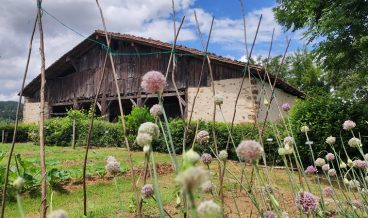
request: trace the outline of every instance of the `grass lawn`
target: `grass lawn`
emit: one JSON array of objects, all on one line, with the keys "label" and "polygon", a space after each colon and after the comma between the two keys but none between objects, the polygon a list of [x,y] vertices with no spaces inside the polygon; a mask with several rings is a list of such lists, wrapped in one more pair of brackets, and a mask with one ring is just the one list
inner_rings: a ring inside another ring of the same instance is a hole
[{"label": "grass lawn", "polygon": [[[119,202],[114,182],[111,178],[104,176],[104,167],[106,157],[112,155],[120,162],[123,173],[118,178],[118,184],[125,211],[127,216],[133,216],[136,204],[134,198],[131,180],[129,175],[125,175],[129,172],[128,159],[127,161],[128,154],[125,149],[112,147],[110,148],[95,148],[91,149],[89,154],[88,171],[89,179],[87,188],[88,194],[88,211],[92,217],[121,217]],[[50,196],[53,191],[53,198],[52,205],[53,209],[61,208],[67,211],[71,217],[83,217],[83,192],[81,183],[82,167],[85,149],[81,147],[74,149],[67,147],[46,147],[46,159],[48,169],[53,168],[71,171],[71,181],[63,185],[64,191],[55,191],[49,190],[48,195],[48,202],[50,205]],[[240,189],[234,176],[240,179],[241,171],[239,164],[232,162],[228,162],[228,167],[232,173],[226,173],[225,178],[225,211],[228,217],[236,217],[236,206],[238,206],[242,216],[248,217],[252,212],[254,216],[256,213],[244,191],[240,192],[235,190]],[[278,200],[283,207],[291,214],[296,210],[287,173],[283,169],[269,168],[263,168],[270,181],[277,193]],[[160,176],[159,175],[162,198],[166,208],[173,216],[181,214],[179,210],[175,208],[176,197],[175,192],[174,172],[164,169]],[[15,154],[21,153],[23,160],[31,161],[38,164],[39,162],[39,147],[31,144],[16,144]],[[31,197],[23,194],[22,198],[23,206],[27,217],[39,217],[40,200],[39,196]],[[147,200],[143,207],[143,213],[148,216],[157,216],[158,212],[156,204],[153,200]],[[15,202],[7,203],[6,213],[5,217],[19,217],[19,213]],[[134,168],[143,167],[144,161],[144,157],[143,152],[133,152]],[[169,155],[165,154],[155,153],[155,158],[158,164],[167,164],[171,163]],[[216,186],[218,177],[217,172],[218,163],[211,163],[211,170],[212,178]],[[244,175],[245,180],[250,180],[251,171],[251,167],[246,167]],[[0,144],[0,152],[7,152],[10,146],[9,144]],[[312,188],[313,192],[318,193],[318,187],[311,179],[309,183]],[[139,191],[142,184],[141,179],[139,176],[138,181]],[[198,194],[197,198],[210,198],[210,196],[199,196]],[[0,163],[3,167],[6,161],[4,158]],[[298,180],[297,174],[293,174],[294,179]],[[261,189],[255,183],[254,189]],[[325,180],[323,187],[328,186]]]}]

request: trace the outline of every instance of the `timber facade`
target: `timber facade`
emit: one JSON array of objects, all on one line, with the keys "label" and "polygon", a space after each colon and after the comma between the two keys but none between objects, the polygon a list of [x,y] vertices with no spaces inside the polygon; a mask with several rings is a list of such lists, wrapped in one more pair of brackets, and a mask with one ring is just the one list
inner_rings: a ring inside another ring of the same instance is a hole
[{"label": "timber facade", "polygon": [[[96,110],[97,114],[103,116],[110,121],[116,121],[119,111],[117,101],[117,94],[110,61],[107,57],[106,65],[104,64],[107,52],[105,37],[102,31],[97,30],[90,36],[68,52],[46,69],[46,87],[47,117],[66,115],[67,109],[89,109],[97,93],[97,88],[102,79],[102,84]],[[146,93],[140,88],[141,78],[147,71],[156,70],[165,73],[168,65],[172,44],[126,34],[110,33],[111,41],[109,52],[112,52],[125,113],[129,113],[133,105],[145,105],[150,106],[157,103],[157,97]],[[168,84],[163,93],[166,112],[172,117],[186,117],[190,111],[196,88],[199,84],[200,90],[193,113],[193,119],[210,119],[208,113],[213,106],[212,95],[209,91],[211,84],[211,80],[207,63],[203,64],[204,57],[203,52],[182,46],[176,46],[176,71],[168,73]],[[263,83],[262,81],[276,82],[276,94],[285,101],[291,103],[295,98],[303,96],[303,93],[281,80],[276,78],[271,74],[267,78],[265,71],[261,67],[250,65],[251,76],[244,83],[240,98],[238,117],[234,122],[252,122],[257,116],[261,116],[263,108],[262,99],[265,93],[270,92],[270,83]],[[223,112],[228,118],[234,109],[234,99],[240,87],[240,81],[244,74],[244,63],[212,54],[207,54],[210,58],[217,94],[224,96]],[[37,122],[39,117],[39,104],[40,76],[38,76],[25,87],[23,94],[25,96],[24,115],[24,122]],[[272,109],[277,113],[277,105],[271,105],[271,118],[277,119],[277,115],[272,115]],[[106,72],[104,78],[101,77],[104,68]],[[202,80],[200,75],[203,66]],[[182,104],[182,112],[178,104]],[[173,81],[177,88],[177,94]]]}]

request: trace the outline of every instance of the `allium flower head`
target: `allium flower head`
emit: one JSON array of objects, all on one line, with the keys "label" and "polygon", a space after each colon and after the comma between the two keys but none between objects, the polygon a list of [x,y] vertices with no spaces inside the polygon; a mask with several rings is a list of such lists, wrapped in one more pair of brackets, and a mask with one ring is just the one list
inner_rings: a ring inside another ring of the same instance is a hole
[{"label": "allium flower head", "polygon": [[150,114],[155,117],[160,117],[163,113],[163,111],[161,105],[157,104],[153,105],[150,109]]},{"label": "allium flower head", "polygon": [[201,184],[201,188],[202,192],[207,193],[212,193],[212,192],[214,188],[214,184],[210,181],[207,181]]},{"label": "allium flower head", "polygon": [[275,212],[271,211],[266,211],[263,213],[263,217],[266,218],[277,218],[277,216]]},{"label": "allium flower head", "polygon": [[143,199],[151,197],[154,195],[154,189],[152,184],[146,184],[142,187],[141,191],[141,195]]},{"label": "allium flower head", "polygon": [[355,148],[358,147],[362,147],[362,145],[361,140],[355,137],[351,138],[348,142],[348,145],[351,147]]},{"label": "allium flower head", "polygon": [[356,168],[363,169],[367,169],[368,167],[368,162],[364,160],[354,160],[353,162],[353,166]]},{"label": "allium flower head", "polygon": [[288,213],[284,211],[283,213],[282,211],[282,218],[289,218],[289,217]]},{"label": "allium flower head", "polygon": [[242,141],[238,146],[236,150],[236,152],[240,160],[243,161],[247,162],[250,161],[255,161],[259,159],[263,153],[263,149],[261,145],[257,142],[252,140],[245,140],[247,141]]},{"label": "allium flower head", "polygon": [[222,211],[221,207],[212,200],[207,200],[209,201],[204,201],[200,203],[197,209],[198,217],[201,218],[221,218],[222,216]]},{"label": "allium flower head", "polygon": [[321,167],[326,164],[325,160],[322,158],[317,158],[315,161],[315,165]]},{"label": "allium flower head", "polygon": [[346,163],[342,161],[339,166],[340,168],[345,169],[347,167]]},{"label": "allium flower head", "polygon": [[288,103],[283,103],[281,107],[283,111],[288,112],[291,108],[290,104]]},{"label": "allium flower head", "polygon": [[141,86],[144,91],[148,93],[153,93],[162,92],[166,85],[166,81],[165,77],[161,72],[155,71],[150,71],[146,73],[142,78]]},{"label": "allium flower head", "polygon": [[159,138],[160,132],[159,127],[154,123],[150,122],[146,122],[142,124],[141,124],[138,130],[138,134],[146,133],[147,134],[151,135],[153,141]]},{"label": "allium flower head", "polygon": [[327,161],[331,161],[335,159],[335,158],[334,154],[330,153],[328,153],[325,157]]},{"label": "allium flower head", "polygon": [[353,167],[354,165],[353,161],[350,159],[348,159],[347,164],[349,167]]},{"label": "allium flower head", "polygon": [[305,171],[306,174],[313,174],[317,172],[318,172],[316,168],[313,166],[311,165],[307,167]]},{"label": "allium flower head", "polygon": [[201,130],[203,131],[199,131],[196,135],[196,141],[201,144],[208,141],[209,139],[209,133],[205,130]]},{"label": "allium flower head", "polygon": [[327,186],[329,187],[325,187],[323,190],[323,195],[326,197],[331,198],[333,196],[334,192],[334,191],[331,187]]},{"label": "allium flower head", "polygon": [[286,145],[293,146],[295,143],[295,141],[293,137],[289,136],[287,136],[286,138],[285,136],[283,143],[284,141],[284,145]]},{"label": "allium flower head", "polygon": [[106,160],[106,163],[111,162],[116,162],[117,161],[115,157],[113,156],[108,156]]},{"label": "allium flower head", "polygon": [[59,209],[58,210],[54,210],[53,212],[48,215],[47,214],[47,218],[68,218],[68,214],[63,210]]},{"label": "allium flower head", "polygon": [[332,136],[328,136],[330,137],[327,137],[326,142],[327,144],[331,145],[335,144],[336,140],[336,138]]},{"label": "allium flower head", "polygon": [[14,180],[13,185],[17,190],[18,188],[18,190],[22,188],[25,182],[25,180],[21,177],[18,176],[16,180]]},{"label": "allium flower head", "polygon": [[330,168],[329,164],[325,164],[322,166],[322,170],[326,172],[330,170]]},{"label": "allium flower head", "polygon": [[284,150],[285,148],[285,154],[288,155],[293,154],[294,149],[292,148],[294,147],[289,144],[285,144]]},{"label": "allium flower head", "polygon": [[306,133],[310,131],[309,127],[307,126],[302,126],[301,128],[301,132],[304,133]]},{"label": "allium flower head", "polygon": [[176,180],[185,192],[186,191],[193,193],[201,184],[202,184],[207,181],[208,181],[208,171],[207,171],[200,167],[191,167],[186,170],[178,175],[176,179]]},{"label": "allium flower head", "polygon": [[285,148],[280,147],[279,149],[278,147],[278,154],[281,156],[285,155]]},{"label": "allium flower head", "polygon": [[332,177],[335,176],[336,176],[336,170],[335,169],[332,169],[328,170],[328,175]]},{"label": "allium flower head", "polygon": [[146,133],[138,133],[138,134],[136,138],[136,143],[141,146],[151,145],[152,144],[152,140],[153,140],[151,135]]},{"label": "allium flower head", "polygon": [[208,165],[212,162],[212,158],[211,154],[207,153],[203,153],[201,157],[202,162],[207,165]]},{"label": "allium flower head", "polygon": [[346,120],[343,124],[343,129],[345,130],[349,130],[353,129],[356,125],[356,123],[350,120]]},{"label": "allium flower head", "polygon": [[145,145],[143,148],[144,155],[145,154],[149,154],[151,150],[151,146],[149,145]]},{"label": "allium flower head", "polygon": [[362,203],[358,200],[353,200],[351,201],[351,205],[352,205],[354,209],[361,209],[363,207]]},{"label": "allium flower head", "polygon": [[115,175],[119,173],[120,171],[120,163],[116,161],[110,161],[112,162],[108,162],[105,166],[105,168],[107,172],[108,173],[112,175]]},{"label": "allium flower head", "polygon": [[197,163],[200,159],[200,155],[192,149],[189,150],[185,153],[184,154],[183,158],[185,162],[189,163],[193,165]]},{"label": "allium flower head", "polygon": [[228,154],[226,150],[221,150],[219,153],[218,158],[223,161],[227,160],[228,156]]},{"label": "allium flower head", "polygon": [[296,197],[296,205],[301,209],[304,214],[312,214],[316,212],[317,212],[318,204],[316,197],[312,194],[308,192],[300,192]]},{"label": "allium flower head", "polygon": [[360,186],[360,182],[358,180],[352,179],[354,180],[350,180],[348,186],[351,188],[359,188]]},{"label": "allium flower head", "polygon": [[219,95],[215,95],[214,98],[214,103],[217,105],[222,105],[223,103],[223,97]]}]

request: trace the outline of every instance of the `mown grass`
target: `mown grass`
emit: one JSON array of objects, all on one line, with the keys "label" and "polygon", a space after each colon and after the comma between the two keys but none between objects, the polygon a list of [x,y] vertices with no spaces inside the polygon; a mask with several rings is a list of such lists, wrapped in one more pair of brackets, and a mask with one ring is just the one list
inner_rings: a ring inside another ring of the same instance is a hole
[{"label": "mown grass", "polygon": [[[128,159],[128,154],[126,150],[121,148],[111,147],[109,148],[94,148],[90,150],[88,161],[88,174],[92,179],[89,180],[87,189],[89,217],[121,217],[120,206],[114,183],[111,178],[102,176],[103,174],[106,157],[112,155],[121,163],[121,167],[125,172],[129,170]],[[71,217],[83,217],[83,192],[81,183],[82,167],[85,149],[82,146],[75,149],[68,147],[52,147],[46,146],[46,161],[48,168],[54,168],[66,170],[73,172],[72,178],[72,182],[64,186],[64,192],[54,191],[52,205],[53,209],[61,208],[67,211]],[[272,168],[263,168],[275,190],[280,193],[283,197],[279,199],[280,203],[290,210],[290,214],[296,210],[294,203],[288,176],[285,170]],[[176,197],[175,190],[174,172],[169,172],[159,176],[160,185],[163,202],[168,211],[174,216],[180,214],[179,210],[175,208]],[[126,214],[129,217],[133,216],[136,209],[136,205],[130,176],[124,174],[118,178],[118,182],[121,196]],[[237,182],[234,175],[239,179],[241,174],[241,168],[239,164],[235,162],[228,162],[228,168],[233,174],[226,173],[224,187],[227,192],[239,189]],[[20,153],[24,160],[39,162],[39,147],[31,144],[16,144],[15,154]],[[28,217],[39,217],[40,200],[40,196],[32,197],[23,194],[22,199],[24,209]],[[245,217],[249,216],[249,210],[252,206],[246,198],[246,192],[236,193],[240,197],[236,199],[241,210],[241,214]],[[159,213],[155,201],[151,199],[146,201],[143,207],[143,213],[147,216],[157,216]],[[15,202],[11,202],[7,205],[5,217],[19,217],[19,213]],[[132,157],[134,162],[134,167],[143,167],[144,161],[144,157],[143,152],[134,152]],[[166,163],[172,163],[168,154],[155,153],[156,160],[159,164]],[[218,176],[217,171],[218,166],[215,162],[211,164],[211,172],[213,181],[218,188],[217,180]],[[244,181],[250,181],[252,172],[250,166],[245,168]],[[313,193],[318,193],[319,190],[315,180],[308,180]],[[9,144],[0,144],[0,151],[7,152],[10,146]],[[234,206],[233,200],[227,194],[227,200],[231,208]],[[50,204],[50,197],[53,190],[49,190],[48,195],[48,203]],[[294,172],[293,177],[295,181],[298,181],[297,173]],[[323,187],[328,186],[327,181],[323,181]],[[233,212],[229,213],[229,217],[235,216],[233,208]],[[258,184],[254,184],[254,189],[259,189]],[[202,196],[198,195],[197,198],[205,198],[210,196]],[[5,166],[5,159],[0,164]],[[143,184],[140,178],[139,187]]]}]

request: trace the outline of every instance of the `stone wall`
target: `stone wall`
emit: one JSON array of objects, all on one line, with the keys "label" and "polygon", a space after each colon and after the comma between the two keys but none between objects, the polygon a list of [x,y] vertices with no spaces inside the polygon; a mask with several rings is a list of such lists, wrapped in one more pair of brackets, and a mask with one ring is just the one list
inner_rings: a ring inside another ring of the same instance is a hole
[{"label": "stone wall", "polygon": [[[37,123],[39,122],[40,114],[40,102],[32,102],[29,98],[25,98],[23,109],[23,122],[26,123]],[[47,102],[45,102],[45,118],[49,118],[50,108]]]},{"label": "stone wall", "polygon": [[[247,123],[254,122],[257,115],[260,121],[264,119],[267,109],[267,105],[264,104],[264,93],[268,93],[269,97],[271,90],[270,85],[266,84],[262,91],[262,84],[258,79],[252,78],[250,82],[248,78],[246,78],[243,85],[236,109],[237,110],[234,121],[236,123]],[[236,98],[241,84],[242,78],[219,80],[214,82],[216,94],[222,96],[224,101],[220,111],[218,107],[216,110],[216,121],[223,122],[231,122],[233,116]],[[213,96],[211,87],[200,87],[193,111],[192,120],[200,120],[212,121],[213,113]],[[280,104],[287,102],[291,104],[291,106],[296,97],[286,93],[283,90],[277,89],[275,93],[276,97]],[[188,106],[187,117],[190,116],[194,98],[197,88],[189,86],[187,95],[188,97]],[[268,117],[268,120],[276,120],[280,119],[279,111],[275,100],[271,105]]]}]

